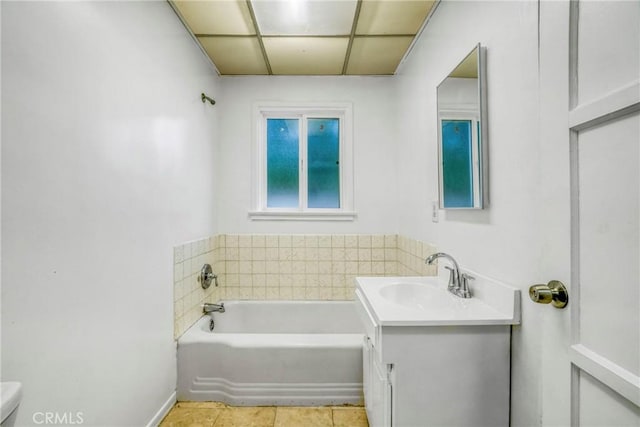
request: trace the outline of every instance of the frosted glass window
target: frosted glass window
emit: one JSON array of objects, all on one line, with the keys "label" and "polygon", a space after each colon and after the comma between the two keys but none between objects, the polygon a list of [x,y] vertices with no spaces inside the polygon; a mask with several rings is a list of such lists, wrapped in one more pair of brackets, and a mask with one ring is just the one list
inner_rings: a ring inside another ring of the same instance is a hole
[{"label": "frosted glass window", "polygon": [[349,221],[355,219],[356,214],[353,208],[353,163],[352,128],[352,107],[350,103],[333,103],[321,104],[315,103],[285,104],[276,101],[256,104],[254,108],[256,144],[254,164],[256,173],[253,190],[255,208],[248,213],[252,220],[273,220]]},{"label": "frosted glass window", "polygon": [[[338,118],[316,118],[292,119],[270,118],[267,123],[267,208],[291,208],[298,207],[300,203],[300,189],[301,175],[306,173],[307,191],[307,208],[340,208],[340,165],[339,153],[340,137],[339,133],[340,123]],[[300,164],[300,145],[306,146],[307,158],[306,168]],[[306,138],[300,139],[300,128],[303,120],[307,131]]]},{"label": "frosted glass window", "polygon": [[340,139],[339,130],[339,118],[309,118],[307,124],[308,203],[308,208],[340,208],[340,172],[339,143]]},{"label": "frosted glass window", "polygon": [[473,128],[471,120],[442,120],[442,148],[444,204],[444,208],[460,208],[472,206],[474,201],[473,188],[473,179],[472,132]]},{"label": "frosted glass window", "polygon": [[267,207],[298,207],[299,203],[299,119],[267,119]]}]

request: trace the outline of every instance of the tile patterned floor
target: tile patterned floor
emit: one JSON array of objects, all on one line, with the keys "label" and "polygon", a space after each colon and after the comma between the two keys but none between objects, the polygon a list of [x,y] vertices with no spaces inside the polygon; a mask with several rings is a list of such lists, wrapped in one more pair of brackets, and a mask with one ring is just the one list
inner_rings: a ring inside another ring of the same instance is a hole
[{"label": "tile patterned floor", "polygon": [[178,402],[161,423],[159,427],[369,427],[364,408],[347,406],[321,407],[233,407],[217,402]]}]

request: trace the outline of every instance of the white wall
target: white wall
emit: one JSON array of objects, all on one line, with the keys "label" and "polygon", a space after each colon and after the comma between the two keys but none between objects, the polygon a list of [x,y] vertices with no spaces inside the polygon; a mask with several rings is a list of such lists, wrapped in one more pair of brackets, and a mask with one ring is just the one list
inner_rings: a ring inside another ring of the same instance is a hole
[{"label": "white wall", "polygon": [[[540,425],[541,407],[540,403],[541,341],[538,326],[542,310],[527,303],[528,286],[545,279],[536,268],[542,244],[538,229],[540,208],[535,202],[539,180],[538,167],[537,2],[451,2],[441,3],[397,77],[399,148],[399,233],[414,238],[431,242],[437,248],[453,255],[461,265],[518,287],[523,291],[522,327],[514,327],[513,350],[512,425]],[[437,154],[436,87],[474,47],[479,42],[487,48],[490,191],[490,208],[484,211],[440,211],[440,222],[432,223],[430,217],[430,202],[438,199]]]},{"label": "white wall", "polygon": [[[222,79],[223,91],[219,98],[221,127],[219,156],[220,160],[219,217],[218,228],[225,233],[328,233],[344,234],[355,233],[396,234],[397,228],[396,193],[396,157],[398,142],[396,131],[395,102],[393,78],[384,77],[226,77]],[[252,108],[256,101],[350,102],[353,106],[354,202],[358,217],[354,222],[326,222],[250,221],[247,214],[253,205],[251,197],[252,173]]]},{"label": "white wall", "polygon": [[215,176],[213,167],[218,108],[200,103],[201,90],[215,97],[219,90],[219,80],[166,2],[2,2],[2,379],[23,381],[24,394],[17,425],[32,425],[34,412],[81,413],[85,425],[144,425],[171,396],[176,384],[175,346],[173,342],[172,246],[215,233]]}]

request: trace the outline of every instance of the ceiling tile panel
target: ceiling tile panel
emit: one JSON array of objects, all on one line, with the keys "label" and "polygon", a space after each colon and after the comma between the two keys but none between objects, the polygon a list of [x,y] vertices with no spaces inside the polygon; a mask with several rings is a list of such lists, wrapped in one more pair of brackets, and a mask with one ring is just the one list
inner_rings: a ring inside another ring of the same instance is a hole
[{"label": "ceiling tile panel", "polygon": [[[197,38],[222,75],[280,74],[285,75],[338,75],[343,73],[345,56],[350,52],[346,74],[357,75],[389,75],[395,72],[415,36],[438,1],[424,0],[169,0],[185,25]],[[355,26],[355,35],[349,50],[349,41]]]},{"label": "ceiling tile panel", "polygon": [[263,36],[276,35],[349,35],[351,31],[357,4],[357,0],[252,0],[252,5],[260,32]]},{"label": "ceiling tile panel", "polygon": [[269,74],[264,60],[260,46],[256,37],[198,37],[198,39],[209,56],[215,64],[220,74],[227,75],[258,75]]},{"label": "ceiling tile panel", "polygon": [[410,36],[384,37],[372,37],[357,37],[354,39],[347,69],[347,74],[354,75],[387,75],[394,74],[396,69],[414,38]]},{"label": "ceiling tile panel", "polygon": [[423,0],[363,0],[356,29],[356,35],[382,35],[386,34],[405,35],[415,35],[418,31],[435,2]]},{"label": "ceiling tile panel", "polygon": [[236,35],[253,35],[255,32],[248,6],[244,0],[201,0],[197,1],[172,1],[177,8],[191,30],[195,34]]},{"label": "ceiling tile panel", "polygon": [[341,74],[348,44],[349,37],[264,37],[263,42],[273,73],[287,75],[336,75]]}]

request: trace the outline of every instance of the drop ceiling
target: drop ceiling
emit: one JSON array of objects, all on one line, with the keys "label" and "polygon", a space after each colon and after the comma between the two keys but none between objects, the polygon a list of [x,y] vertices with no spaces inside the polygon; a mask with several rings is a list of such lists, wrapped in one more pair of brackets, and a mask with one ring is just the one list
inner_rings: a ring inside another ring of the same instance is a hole
[{"label": "drop ceiling", "polygon": [[417,0],[169,0],[177,14],[211,60],[220,75],[393,75],[395,71],[425,24],[437,1]]}]

